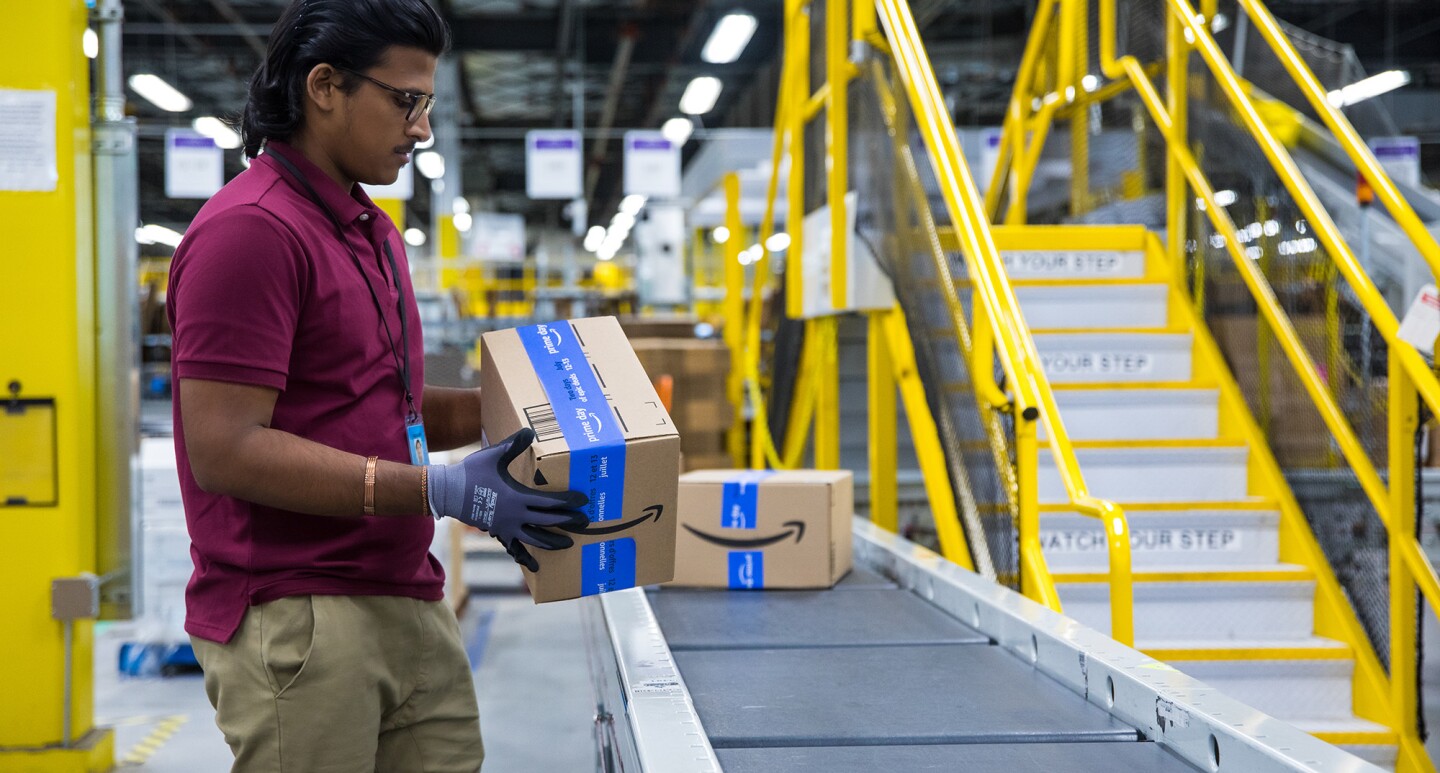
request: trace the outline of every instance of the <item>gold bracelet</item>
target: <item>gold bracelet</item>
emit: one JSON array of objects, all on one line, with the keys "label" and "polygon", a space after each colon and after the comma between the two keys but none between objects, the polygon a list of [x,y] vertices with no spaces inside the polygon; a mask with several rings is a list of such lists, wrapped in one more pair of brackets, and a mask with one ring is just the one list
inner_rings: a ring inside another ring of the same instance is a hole
[{"label": "gold bracelet", "polygon": [[422,513],[426,515],[431,515],[431,510],[428,498],[428,467],[421,465],[421,473],[420,486],[422,501]]},{"label": "gold bracelet", "polygon": [[372,455],[366,459],[366,464],[364,480],[363,511],[365,515],[372,516],[376,514],[375,503],[376,466],[378,457]]}]

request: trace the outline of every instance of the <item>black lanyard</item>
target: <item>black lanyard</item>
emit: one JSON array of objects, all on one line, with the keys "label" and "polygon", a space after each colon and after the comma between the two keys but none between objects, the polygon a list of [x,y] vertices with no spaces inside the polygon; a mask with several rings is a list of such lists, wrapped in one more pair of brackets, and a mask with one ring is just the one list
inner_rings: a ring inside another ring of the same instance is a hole
[{"label": "black lanyard", "polygon": [[419,417],[412,394],[407,321],[404,308],[404,293],[395,258],[387,238],[382,244],[390,267],[390,275],[396,286],[398,297],[396,305],[400,322],[402,339],[399,354],[377,293],[366,273],[338,218],[324,202],[305,176],[294,164],[268,147],[264,154],[274,158],[300,181],[313,202],[318,205],[335,227],[338,237],[348,251],[356,268],[365,284],[384,329],[387,344],[400,379],[408,410],[407,422],[415,422]]}]

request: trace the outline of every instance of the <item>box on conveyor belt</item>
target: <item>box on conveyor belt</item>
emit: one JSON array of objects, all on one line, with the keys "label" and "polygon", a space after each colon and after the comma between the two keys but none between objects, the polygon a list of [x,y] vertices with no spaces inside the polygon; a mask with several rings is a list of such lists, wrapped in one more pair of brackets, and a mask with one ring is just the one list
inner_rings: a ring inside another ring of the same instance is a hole
[{"label": "box on conveyor belt", "polygon": [[726,432],[733,422],[734,410],[726,394],[727,376],[730,369],[730,351],[722,342],[715,340],[664,338],[635,338],[631,343],[642,364],[654,381],[665,375],[672,377],[670,414],[680,432],[688,469],[700,469],[688,459],[723,452]]},{"label": "box on conveyor belt", "polygon": [[696,317],[687,315],[662,315],[636,316],[626,315],[618,318],[619,323],[629,338],[633,339],[648,338],[694,338],[696,334],[696,327],[699,321]]},{"label": "box on conveyor belt", "polygon": [[780,471],[700,470],[684,474],[680,480],[675,585],[740,589],[790,588],[829,588],[852,568],[853,477],[849,471],[792,470]]},{"label": "box on conveyor belt", "polygon": [[535,602],[555,601],[668,581],[674,571],[680,440],[675,427],[615,318],[607,317],[554,322],[482,334],[482,422],[487,438],[495,442],[526,426],[536,431],[535,444],[510,467],[517,480],[547,490],[580,490],[590,497],[586,510],[591,522],[584,532],[573,534],[575,546],[561,551],[530,550],[541,566],[538,572],[525,571],[525,580]]}]

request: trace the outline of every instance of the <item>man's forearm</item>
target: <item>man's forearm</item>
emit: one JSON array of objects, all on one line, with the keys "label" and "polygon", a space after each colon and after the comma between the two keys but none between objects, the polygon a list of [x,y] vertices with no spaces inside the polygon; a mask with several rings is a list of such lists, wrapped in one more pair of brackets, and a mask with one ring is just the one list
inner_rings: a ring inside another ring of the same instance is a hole
[{"label": "man's forearm", "polygon": [[459,448],[479,442],[481,438],[481,393],[479,389],[462,389],[438,387],[426,385],[423,390],[424,422],[428,448],[432,451],[445,451]]},{"label": "man's forearm", "polygon": [[[365,457],[331,448],[283,431],[256,426],[237,438],[223,465],[219,465],[213,480],[202,481],[202,488],[265,506],[314,515],[363,516]],[[376,471],[375,496],[376,515],[384,516],[429,514],[429,508],[421,498],[421,467],[379,460]]]}]

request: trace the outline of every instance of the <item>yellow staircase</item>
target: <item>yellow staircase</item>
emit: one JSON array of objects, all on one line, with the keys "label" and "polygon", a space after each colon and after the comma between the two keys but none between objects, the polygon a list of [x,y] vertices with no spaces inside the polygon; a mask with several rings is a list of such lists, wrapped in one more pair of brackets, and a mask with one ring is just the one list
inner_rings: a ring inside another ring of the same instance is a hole
[{"label": "yellow staircase", "polygon": [[[1136,647],[1227,694],[1383,766],[1395,766],[1397,735],[1383,724],[1383,702],[1376,691],[1382,671],[1372,651],[1346,643],[1365,639],[1229,369],[1182,283],[1172,274],[1158,238],[1139,226],[1016,226],[993,231],[1092,494],[1114,501],[1127,515],[1132,542]],[[1039,475],[1040,539],[1065,614],[1100,630],[1110,630],[1106,541],[1094,520],[1074,514],[1057,475],[1043,452]]]}]

